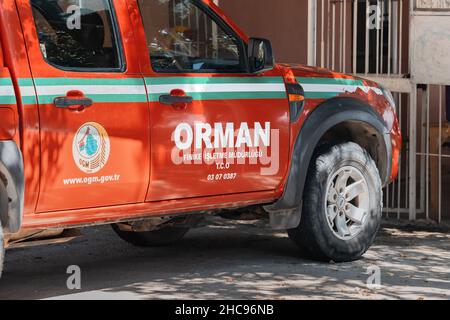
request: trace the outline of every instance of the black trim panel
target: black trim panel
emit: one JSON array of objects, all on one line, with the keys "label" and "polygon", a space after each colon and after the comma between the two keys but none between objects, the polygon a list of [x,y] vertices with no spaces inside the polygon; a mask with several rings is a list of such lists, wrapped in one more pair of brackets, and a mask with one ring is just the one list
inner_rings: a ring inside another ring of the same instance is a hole
[{"label": "black trim panel", "polygon": [[[291,101],[289,97],[290,111],[290,117],[291,123],[293,123],[297,121],[300,117],[302,113],[305,104],[305,100],[301,101]],[[288,83],[287,85],[286,83],[287,92],[288,96],[292,94],[293,95],[301,96],[305,99],[305,94],[304,89],[299,83],[291,84],[293,83]]]}]

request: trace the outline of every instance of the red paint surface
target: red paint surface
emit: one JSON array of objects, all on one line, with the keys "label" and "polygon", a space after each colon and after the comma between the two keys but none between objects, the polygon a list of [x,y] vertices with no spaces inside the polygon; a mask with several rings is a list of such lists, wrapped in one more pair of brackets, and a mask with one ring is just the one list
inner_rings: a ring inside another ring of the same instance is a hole
[{"label": "red paint surface", "polygon": [[10,140],[14,139],[17,127],[16,118],[15,112],[10,108],[8,108],[0,107],[0,140]]}]

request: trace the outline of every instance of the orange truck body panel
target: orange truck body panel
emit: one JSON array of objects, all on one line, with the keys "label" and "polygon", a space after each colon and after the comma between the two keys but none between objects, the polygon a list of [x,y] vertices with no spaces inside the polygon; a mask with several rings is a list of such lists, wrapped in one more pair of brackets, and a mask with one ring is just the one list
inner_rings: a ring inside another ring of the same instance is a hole
[{"label": "orange truck body panel", "polygon": [[[163,105],[156,99],[152,99],[153,85],[170,86],[174,80],[182,78],[200,82],[206,80],[219,84],[226,79],[243,85],[264,84],[279,86],[297,80],[302,84],[302,79],[345,82],[354,80],[359,86],[370,87],[382,91],[376,83],[320,69],[294,65],[276,65],[273,70],[255,74],[160,74],[152,70],[138,6],[135,0],[113,1],[126,65],[125,72],[104,73],[76,72],[58,69],[48,64],[42,56],[29,0],[3,0],[0,12],[0,33],[5,67],[0,68],[0,79],[9,79],[16,100],[0,102],[0,140],[14,140],[21,149],[25,171],[24,229],[40,229],[104,223],[161,215],[239,207],[273,202],[282,196],[288,175],[294,144],[304,123],[315,108],[327,99],[328,95],[307,94],[305,107],[299,119],[291,124],[289,116],[289,102],[285,91],[275,95],[228,99],[223,97],[196,100],[182,111]],[[233,174],[219,183],[213,181],[219,173],[215,164],[179,165],[172,160],[178,156],[174,141],[174,133],[181,122],[190,126],[195,134],[195,125],[199,123],[219,124],[232,123],[236,129],[244,122],[254,129],[253,123],[263,124],[270,121],[270,129],[277,129],[279,161],[275,164],[245,164],[233,166]],[[385,98],[373,92],[360,91],[336,94],[340,96],[350,96],[371,105],[387,123],[392,123],[392,166],[390,178],[394,179],[397,175],[401,139],[395,114]],[[108,89],[104,95],[95,95],[94,104],[83,112],[72,112],[54,107],[53,98],[83,86],[125,88],[136,93],[115,98],[115,89]],[[100,137],[101,151],[92,162],[73,155],[82,148],[86,148],[86,137],[93,132]],[[248,38],[211,0],[203,0],[246,42]],[[268,176],[260,175],[261,170],[276,164],[275,173]],[[310,81],[311,88],[321,82]],[[57,93],[52,85],[63,91]]]}]

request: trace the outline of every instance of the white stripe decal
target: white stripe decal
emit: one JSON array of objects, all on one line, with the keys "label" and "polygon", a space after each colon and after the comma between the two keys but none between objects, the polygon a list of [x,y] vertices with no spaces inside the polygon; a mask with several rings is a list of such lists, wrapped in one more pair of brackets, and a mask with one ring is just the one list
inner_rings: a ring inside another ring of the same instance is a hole
[{"label": "white stripe decal", "polygon": [[285,92],[286,90],[284,84],[239,84],[181,84],[159,85],[147,85],[147,88],[150,94],[154,94],[167,93],[174,89],[180,89],[186,92],[195,93],[205,93],[209,92],[213,93],[224,92]]},{"label": "white stripe decal", "polygon": [[35,96],[35,91],[33,86],[20,86],[20,89],[22,96]]},{"label": "white stripe decal", "polygon": [[0,95],[5,96],[14,96],[15,98],[15,92],[13,87],[11,86],[0,86]]}]

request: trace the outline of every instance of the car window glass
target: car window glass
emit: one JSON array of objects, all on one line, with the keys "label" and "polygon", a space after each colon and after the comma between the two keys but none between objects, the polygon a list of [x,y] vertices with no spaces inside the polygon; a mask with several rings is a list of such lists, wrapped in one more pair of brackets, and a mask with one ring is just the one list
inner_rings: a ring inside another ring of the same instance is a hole
[{"label": "car window glass", "polygon": [[106,0],[31,0],[32,8],[41,51],[45,59],[53,65],[63,68],[98,69],[111,69],[120,68],[119,52],[113,22],[113,16],[110,2]]},{"label": "car window glass", "polygon": [[239,41],[235,36],[225,30],[212,19],[209,15],[190,0],[138,0],[146,35],[152,66],[155,71],[172,73],[181,72],[239,72],[243,70],[241,60]]}]

